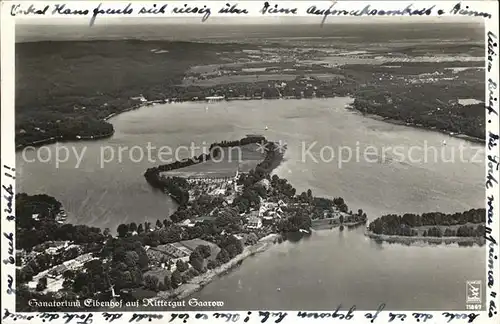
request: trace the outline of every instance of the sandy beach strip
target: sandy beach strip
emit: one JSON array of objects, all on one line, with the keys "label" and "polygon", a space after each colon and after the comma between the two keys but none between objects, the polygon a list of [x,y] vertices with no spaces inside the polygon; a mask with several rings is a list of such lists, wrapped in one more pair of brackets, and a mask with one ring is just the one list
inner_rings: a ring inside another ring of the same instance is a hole
[{"label": "sandy beach strip", "polygon": [[366,230],[365,235],[370,238],[376,240],[384,241],[390,243],[401,243],[405,244],[412,243],[433,243],[438,244],[445,243],[443,244],[464,243],[475,243],[479,245],[485,245],[485,238],[483,237],[438,237],[416,236],[406,236],[390,235],[376,234]]}]

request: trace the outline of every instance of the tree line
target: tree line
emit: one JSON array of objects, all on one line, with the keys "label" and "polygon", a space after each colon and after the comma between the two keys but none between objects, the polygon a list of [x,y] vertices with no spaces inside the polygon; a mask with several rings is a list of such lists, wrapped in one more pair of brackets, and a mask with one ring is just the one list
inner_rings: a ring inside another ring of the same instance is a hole
[{"label": "tree line", "polygon": [[[16,195],[16,247],[30,252],[34,247],[48,241],[71,241],[77,244],[98,244],[106,238],[99,228],[84,225],[62,224],[58,223],[55,219],[56,215],[61,211],[61,203],[54,198],[47,195],[35,195],[31,196],[24,193],[20,193]],[[33,215],[38,215],[37,219]]]},{"label": "tree line", "polygon": [[[432,212],[419,215],[407,213],[402,216],[393,214],[383,216],[372,221],[369,226],[369,230],[376,234],[391,235],[414,236],[419,235],[418,228],[422,226],[433,226],[422,233],[423,236],[435,236],[439,237],[444,236],[479,236],[484,235],[484,226],[486,219],[486,211],[483,207],[482,209],[472,209],[467,211],[450,214],[446,214],[438,212]],[[450,227],[450,225],[458,229],[448,228],[442,230],[441,227]]]}]

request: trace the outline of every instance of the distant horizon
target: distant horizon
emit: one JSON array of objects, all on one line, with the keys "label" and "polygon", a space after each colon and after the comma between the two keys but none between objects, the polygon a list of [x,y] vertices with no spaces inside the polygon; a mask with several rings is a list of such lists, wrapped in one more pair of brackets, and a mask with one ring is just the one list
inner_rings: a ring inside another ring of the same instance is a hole
[{"label": "distant horizon", "polygon": [[[198,17],[164,17],[160,18],[148,17],[98,17],[93,26],[114,25],[175,25],[189,24],[204,25],[217,25],[221,24],[242,25],[286,25],[299,25],[320,24],[324,16],[306,17],[292,17],[280,16],[258,17],[211,17],[204,22]],[[376,23],[393,24],[438,23],[480,24],[484,23],[484,18],[478,17],[451,17],[447,16],[413,17],[409,16],[383,17],[370,17],[366,16],[362,17],[333,17],[329,16],[324,22],[324,24],[372,24]],[[75,25],[88,26],[90,21],[90,17],[42,18],[32,18],[18,17],[16,20],[16,25]]]},{"label": "distant horizon", "polygon": [[[484,21],[461,20],[444,18],[437,23],[430,23],[425,19],[413,19],[409,22],[403,19],[394,18],[388,19],[368,19],[364,21],[377,20],[375,24],[356,24],[350,19],[332,20],[332,22],[321,25],[320,20],[308,18],[304,19],[299,19],[301,23],[295,23],[296,19],[289,17],[267,17],[268,19],[259,19],[257,24],[255,19],[251,20],[255,23],[237,24],[230,24],[232,28],[226,28],[227,24],[222,24],[218,22],[231,20],[241,22],[247,19],[218,18],[209,23],[202,23],[196,18],[176,18],[168,19],[142,18],[129,20],[120,18],[121,23],[108,19],[97,20],[95,26],[88,27],[88,21],[84,19],[84,23],[61,24],[68,19],[48,20],[53,23],[35,24],[30,20],[31,24],[16,24],[16,43],[47,41],[122,40],[131,39],[182,41],[192,41],[236,38],[241,39],[256,38],[261,37],[266,38],[266,31],[271,30],[281,31],[280,33],[270,37],[284,37],[288,38],[307,37],[349,37],[350,32],[366,30],[377,31],[380,27],[380,32],[391,35],[401,29],[407,30],[411,29],[415,30],[409,35],[413,35],[421,30],[432,30],[442,35],[438,30],[443,29],[457,28],[461,30],[465,39],[472,34],[484,34]],[[430,35],[425,32],[421,36],[425,38]]]},{"label": "distant horizon", "polygon": [[[15,43],[21,43],[71,41],[100,41],[123,40],[162,41],[177,42],[234,42],[247,41],[254,42],[260,39],[267,39],[273,41],[298,39],[305,38],[312,39],[316,38],[329,39],[348,39],[358,37],[366,32],[386,34],[391,39],[402,41],[413,41],[417,39],[438,39],[444,41],[449,37],[456,38],[450,34],[451,30],[456,30],[464,37],[460,37],[464,43],[474,43],[474,39],[484,39],[484,28],[478,24],[449,24],[429,24],[398,25],[395,29],[393,24],[362,25],[350,24],[340,24],[320,26],[319,24],[303,24],[299,25],[277,24],[271,25],[267,24],[234,26],[230,29],[223,25],[208,25],[204,26],[196,25],[171,24],[166,28],[160,28],[156,25],[97,25],[90,28],[83,26],[73,25],[62,28],[57,25],[44,25],[16,26],[16,32]],[[412,30],[410,39],[401,39],[400,31]]]}]

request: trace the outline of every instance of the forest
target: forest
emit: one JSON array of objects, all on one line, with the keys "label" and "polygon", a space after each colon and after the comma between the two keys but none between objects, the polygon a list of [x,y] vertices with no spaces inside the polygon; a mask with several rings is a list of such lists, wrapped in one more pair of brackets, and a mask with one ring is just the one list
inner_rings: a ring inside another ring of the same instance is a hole
[{"label": "forest", "polygon": [[[140,224],[122,224],[117,227],[118,237],[111,237],[109,229],[102,230],[81,225],[59,224],[49,217],[32,219],[32,206],[28,202],[51,202],[45,205],[47,210],[61,204],[52,197],[41,195],[35,197],[20,193],[16,202],[16,213],[21,221],[17,226],[18,247],[26,252],[25,257],[16,258],[19,267],[16,271],[17,296],[16,300],[18,311],[33,311],[41,309],[31,306],[27,301],[34,298],[40,301],[59,300],[72,300],[90,298],[98,300],[109,300],[111,284],[117,292],[122,291],[124,298],[134,298],[130,292],[143,287],[154,291],[174,289],[191,278],[227,262],[243,251],[243,243],[230,234],[224,234],[240,229],[241,221],[238,213],[231,207],[219,210],[217,223],[211,224],[200,224],[192,228],[183,228],[174,224],[166,217],[163,222],[158,221],[153,228],[150,223]],[[207,247],[200,246],[192,253],[189,262],[193,267],[188,269],[188,264],[180,264],[174,272],[160,284],[157,279],[144,275],[152,264],[147,255],[144,247],[177,242],[196,238],[203,238],[218,245],[221,249],[215,259],[207,263]],[[28,289],[26,285],[37,274],[85,254],[90,254],[95,258],[82,264],[85,271],[66,270],[63,274],[63,288],[57,292],[46,292],[47,276],[39,278],[35,291]],[[62,248],[56,253],[48,253],[47,248],[55,241],[69,241],[72,245],[67,248]],[[45,311],[62,309],[47,307]],[[39,210],[42,213],[50,216],[50,212]]]},{"label": "forest", "polygon": [[[372,114],[384,117],[388,119],[402,122],[406,124],[458,134],[463,134],[480,139],[485,139],[485,125],[484,102],[464,106],[458,102],[458,98],[484,98],[484,78],[479,69],[477,62],[444,62],[439,64],[438,63],[399,63],[399,68],[393,68],[389,65],[372,66],[366,65],[347,65],[343,67],[344,72],[354,79],[358,85],[355,90],[353,108],[365,114]],[[470,66],[471,70],[455,74],[449,69],[456,65],[463,66]]]},{"label": "forest", "polygon": [[[240,45],[231,43],[219,44],[210,43],[125,40],[112,41],[50,42],[17,43],[16,51],[16,147],[81,138],[95,139],[113,135],[113,126],[103,119],[109,116],[142,105],[137,97],[142,95],[149,101],[163,101],[170,98],[179,101],[198,100],[208,96],[219,95],[229,98],[245,97],[259,99],[332,97],[339,96],[352,96],[355,100],[353,108],[367,114],[374,114],[402,122],[438,130],[464,134],[484,140],[485,121],[483,104],[460,105],[456,98],[482,98],[484,93],[484,78],[482,72],[477,72],[478,62],[404,62],[397,68],[388,65],[350,64],[333,67],[316,63],[306,66],[281,62],[278,70],[285,76],[286,86],[276,86],[281,80],[268,81],[249,78],[247,82],[222,83],[212,82],[207,85],[183,84],[184,77],[189,76],[191,67],[249,61],[248,54],[243,52]],[[309,59],[327,56],[327,52],[317,51],[311,54],[301,54],[295,47],[282,45],[280,49],[291,58]],[[437,49],[422,45],[417,48],[393,49],[403,55],[423,55],[418,51],[431,52]],[[439,54],[446,50],[455,55],[468,51],[478,52],[478,47],[439,47]],[[457,65],[477,68],[457,75],[446,69]],[[310,77],[307,70],[337,76],[329,80]],[[423,74],[441,73],[431,82],[416,82]],[[228,68],[229,74],[244,75],[241,66]],[[295,70],[292,78],[283,71],[292,65]],[[259,50],[256,44],[245,44],[247,50]],[[155,52],[159,47],[164,51],[161,55]],[[260,65],[269,66],[265,59]],[[204,75],[195,75],[201,81]],[[389,55],[382,51],[376,55]]]},{"label": "forest", "polygon": [[[54,137],[60,140],[74,140],[77,135],[82,137],[112,135],[113,127],[103,119],[111,114],[115,114],[138,105],[140,101],[133,99],[141,94],[149,100],[160,100],[170,98],[180,98],[187,89],[179,85],[185,73],[190,66],[216,63],[221,60],[216,53],[220,50],[230,50],[234,48],[233,44],[214,44],[209,47],[201,43],[128,40],[111,41],[49,42],[16,43],[16,146],[23,146]],[[169,55],[159,55],[150,50],[155,48],[162,48],[167,51]]]},{"label": "forest", "polygon": [[405,236],[422,236],[441,237],[445,236],[452,237],[480,237],[485,235],[486,209],[472,209],[467,211],[450,214],[435,212],[425,213],[420,215],[412,214],[396,215],[394,214],[386,215],[376,219],[369,224],[369,230],[375,234]]}]

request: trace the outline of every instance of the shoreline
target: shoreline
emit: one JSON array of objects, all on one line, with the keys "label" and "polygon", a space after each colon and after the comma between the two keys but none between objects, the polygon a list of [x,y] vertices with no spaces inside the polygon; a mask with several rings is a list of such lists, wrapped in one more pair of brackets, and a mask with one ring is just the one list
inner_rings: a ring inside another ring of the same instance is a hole
[{"label": "shoreline", "polygon": [[[15,151],[17,152],[22,150],[27,147],[38,147],[45,144],[53,144],[63,142],[71,142],[88,141],[99,140],[113,136],[115,131],[113,126],[113,131],[110,133],[102,135],[92,135],[79,138],[65,138],[62,136],[56,137],[52,137],[35,141],[27,144],[20,144],[16,146]],[[204,102],[209,103],[209,101],[204,99],[190,100],[169,99],[167,100],[159,100],[147,101],[142,103],[111,114],[99,120],[106,122],[110,119],[124,113],[149,106],[152,106],[158,104],[167,104],[191,102]],[[233,98],[226,98],[220,101],[232,101],[253,100],[257,101],[264,100],[291,100],[314,99],[319,99],[317,98],[308,98],[286,97],[267,98],[255,97],[245,97],[243,98],[235,97]],[[322,98],[324,99],[329,99],[339,97],[334,95],[332,96]]]},{"label": "shoreline", "polygon": [[[23,145],[21,144],[16,146],[16,152],[21,150],[27,147],[38,147],[44,144],[53,144],[63,142],[70,142],[91,141],[102,140],[100,139],[108,138],[113,136],[115,132],[114,126],[112,132],[106,134],[98,135],[93,135],[77,138],[64,138],[64,136],[54,137],[49,138],[36,141]],[[113,113],[99,120],[106,122],[108,122],[108,120],[121,114],[145,107],[160,102],[156,101],[149,101],[135,106],[130,107],[115,113]]]},{"label": "shoreline", "polygon": [[222,276],[229,271],[237,266],[242,261],[258,253],[264,252],[274,245],[280,235],[278,234],[270,234],[267,236],[262,238],[255,244],[250,246],[246,246],[242,252],[226,263],[214,269],[209,270],[205,273],[193,278],[185,284],[183,284],[171,292],[159,292],[157,296],[149,299],[150,300],[160,300],[158,299],[170,300],[174,299],[177,300],[186,298],[199,291],[218,277]]},{"label": "shoreline", "polygon": [[432,128],[426,127],[422,125],[412,123],[408,123],[403,121],[371,113],[364,113],[357,109],[351,106],[349,106],[346,110],[354,111],[363,116],[372,119],[384,122],[391,124],[400,126],[404,126],[428,131],[440,133],[451,137],[460,139],[471,142],[486,145],[486,139],[479,138],[464,134],[456,134],[445,130],[441,130],[436,128]]},{"label": "shoreline", "polygon": [[[445,134],[452,137],[475,143],[486,144],[486,140],[468,135],[464,134],[455,134],[451,135],[449,131],[430,128],[420,125],[404,122],[404,121],[369,113],[364,113],[357,109],[351,106],[344,109],[356,112],[363,116],[380,121],[386,122],[395,125],[405,126]],[[79,138],[75,138],[69,139],[62,136],[58,137],[53,137],[36,141],[26,144],[17,145],[15,151],[17,152],[27,147],[38,147],[45,144],[53,144],[61,142],[68,142],[91,141],[99,140],[111,137],[115,134],[114,126],[111,133],[100,135],[92,135]],[[99,120],[107,122],[112,118],[124,113],[134,110],[157,104],[165,104],[191,102],[199,102],[208,101],[203,99],[199,100],[180,100],[160,100],[148,101],[135,106],[130,107],[115,113],[113,113]],[[257,101],[264,100],[299,100],[322,99],[330,99],[342,96],[332,95],[334,96],[322,97],[301,98],[293,97],[259,98],[249,97],[240,98],[238,97],[230,98],[226,98],[220,101],[230,101],[253,100]]]},{"label": "shoreline", "polygon": [[445,130],[441,130],[434,128],[430,128],[416,124],[411,123],[407,123],[403,121],[377,115],[374,115],[382,118],[380,120],[391,124],[404,126],[436,132],[444,134],[454,138],[456,138],[475,143],[486,144],[486,140],[468,135],[464,134],[456,134]]},{"label": "shoreline", "polygon": [[394,243],[409,244],[413,243],[448,244],[463,244],[461,243],[470,244],[476,244],[480,246],[484,245],[486,241],[484,237],[458,237],[454,236],[446,237],[412,236],[404,236],[392,235],[376,234],[370,231],[365,231],[364,235],[370,238],[370,239],[377,240],[389,243]]}]

